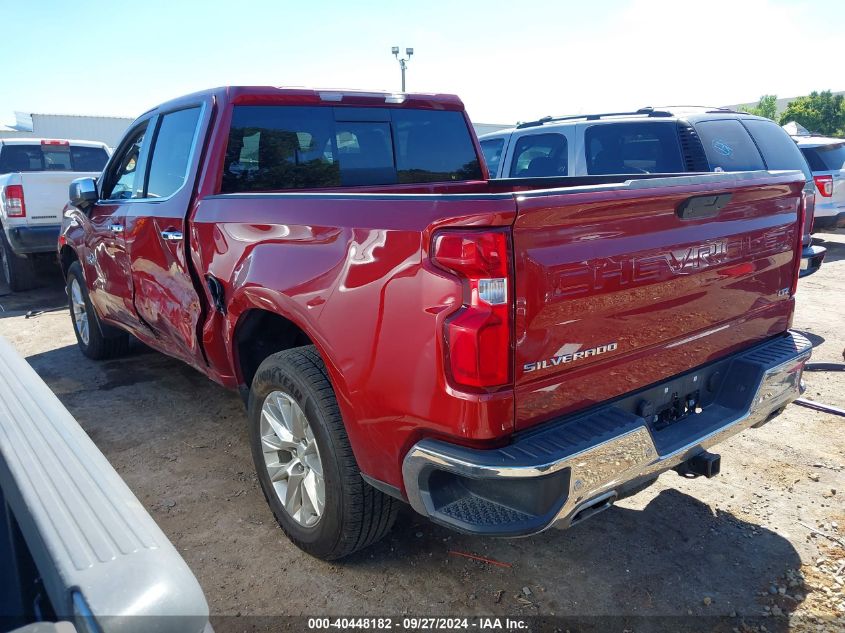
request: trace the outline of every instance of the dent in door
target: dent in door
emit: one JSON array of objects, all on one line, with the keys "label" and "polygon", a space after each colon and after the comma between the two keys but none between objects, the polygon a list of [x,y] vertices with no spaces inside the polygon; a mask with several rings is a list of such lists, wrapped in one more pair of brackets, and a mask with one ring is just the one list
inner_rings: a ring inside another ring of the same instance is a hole
[{"label": "dent in door", "polygon": [[[195,318],[200,309],[199,300],[190,276],[186,272],[186,265],[181,242],[166,241],[161,236],[162,231],[174,228],[170,226],[160,226],[154,217],[138,216],[132,229],[133,268],[132,272],[135,289],[135,306],[140,317],[164,340],[195,341],[196,323]],[[148,252],[156,258],[144,256]]]}]

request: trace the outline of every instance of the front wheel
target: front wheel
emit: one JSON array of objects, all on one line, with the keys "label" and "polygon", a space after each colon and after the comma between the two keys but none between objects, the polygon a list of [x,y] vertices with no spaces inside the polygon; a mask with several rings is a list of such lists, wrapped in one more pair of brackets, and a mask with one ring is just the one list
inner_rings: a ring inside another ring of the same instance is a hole
[{"label": "front wheel", "polygon": [[79,348],[85,356],[97,360],[115,357],[125,353],[129,346],[129,335],[122,332],[108,332],[108,336],[103,333],[106,329],[99,319],[91,304],[79,262],[75,262],[69,267],[66,280],[67,284],[66,289],[73,328]]},{"label": "front wheel", "polygon": [[249,399],[250,441],[257,474],[264,495],[278,522],[291,541],[307,553],[326,560],[342,558],[379,540],[390,530],[396,518],[399,502],[372,487],[363,480],[351,448],[332,388],[323,363],[312,345],[274,353],[261,364],[253,381]]}]

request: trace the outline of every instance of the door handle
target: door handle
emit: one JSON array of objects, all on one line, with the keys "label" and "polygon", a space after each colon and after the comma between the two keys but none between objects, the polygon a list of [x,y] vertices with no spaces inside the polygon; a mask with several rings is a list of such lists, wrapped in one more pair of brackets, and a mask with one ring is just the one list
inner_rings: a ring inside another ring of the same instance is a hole
[{"label": "door handle", "polygon": [[180,241],[183,239],[183,235],[181,231],[175,230],[165,230],[161,232],[162,238],[166,241]]},{"label": "door handle", "polygon": [[109,226],[108,224],[108,229],[113,233],[119,234],[124,232],[124,228],[123,225],[117,224],[110,224]]}]

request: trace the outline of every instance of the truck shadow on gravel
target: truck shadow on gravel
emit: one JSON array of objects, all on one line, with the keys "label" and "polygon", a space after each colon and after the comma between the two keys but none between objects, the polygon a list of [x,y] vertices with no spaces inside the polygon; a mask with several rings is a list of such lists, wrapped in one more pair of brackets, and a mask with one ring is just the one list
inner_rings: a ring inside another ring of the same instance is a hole
[{"label": "truck shadow on gravel", "polygon": [[822,266],[823,265],[833,262],[842,261],[845,257],[845,245],[841,242],[835,241],[822,237],[817,240],[820,245],[824,246],[827,250]]},{"label": "truck shadow on gravel", "polygon": [[[401,560],[421,560],[423,568],[436,568],[471,579],[465,590],[479,601],[504,589],[500,610],[494,602],[493,611],[512,612],[515,605],[524,614],[622,615],[674,615],[761,616],[766,605],[777,605],[785,614],[797,608],[799,601],[780,596],[774,597],[765,591],[789,570],[801,569],[800,555],[784,536],[741,519],[729,511],[715,510],[693,497],[673,489],[665,489],[655,495],[649,490],[642,495],[654,496],[642,510],[618,506],[566,531],[550,530],[526,539],[504,540],[469,537],[440,528],[409,512],[403,513],[389,540],[346,561],[348,566],[392,565]],[[454,552],[475,555],[512,565],[509,569],[465,558]],[[670,485],[674,473],[666,473],[660,480]],[[525,596],[523,586],[532,593]]]},{"label": "truck shadow on gravel", "polygon": [[[758,617],[767,604],[789,614],[800,602],[766,592],[772,582],[802,565],[798,553],[785,537],[671,488],[675,474],[664,474],[657,485],[627,502],[643,509],[617,506],[567,531],[550,530],[530,538],[507,540],[465,536],[440,527],[404,508],[394,529],[383,541],[342,561],[328,564],[303,554],[286,539],[267,508],[252,472],[243,406],[236,395],[216,385],[186,365],[138,345],[128,357],[105,362],[90,361],[72,344],[33,355],[27,359],[82,425],[184,555],[203,585],[213,612],[306,612],[323,605],[330,610],[343,608],[346,614],[372,614],[376,603],[380,614],[525,615],[723,616]],[[278,567],[298,570],[293,581],[316,582],[313,594],[279,608]],[[467,554],[501,562],[505,567],[458,555]],[[771,618],[766,621],[769,631],[787,630]]]},{"label": "truck shadow on gravel", "polygon": [[68,304],[65,292],[65,286],[58,266],[50,262],[41,262],[37,270],[37,287],[29,291],[13,293],[4,282],[0,279],[0,319],[24,314],[31,310],[36,311],[44,310],[49,311],[68,310]]}]

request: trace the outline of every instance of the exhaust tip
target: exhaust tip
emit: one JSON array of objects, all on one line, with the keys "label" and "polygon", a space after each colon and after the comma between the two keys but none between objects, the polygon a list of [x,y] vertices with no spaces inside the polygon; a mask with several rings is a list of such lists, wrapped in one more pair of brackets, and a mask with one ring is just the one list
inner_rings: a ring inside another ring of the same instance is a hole
[{"label": "exhaust tip", "polygon": [[618,493],[614,490],[589,500],[578,507],[573,514],[568,527],[574,526],[575,524],[585,520],[611,507],[618,497]]}]

